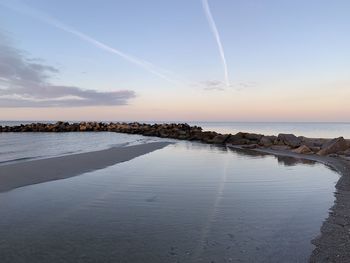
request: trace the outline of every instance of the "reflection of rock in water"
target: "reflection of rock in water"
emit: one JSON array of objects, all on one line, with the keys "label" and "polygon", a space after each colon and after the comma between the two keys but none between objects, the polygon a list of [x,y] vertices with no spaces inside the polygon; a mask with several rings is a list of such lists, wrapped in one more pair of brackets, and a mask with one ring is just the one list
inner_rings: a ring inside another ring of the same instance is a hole
[{"label": "reflection of rock in water", "polygon": [[316,162],[311,160],[304,159],[287,156],[276,155],[268,153],[258,151],[249,149],[242,149],[229,147],[228,149],[233,152],[235,152],[241,155],[250,157],[259,158],[264,158],[269,156],[273,156],[277,159],[278,163],[278,164],[286,166],[294,166],[299,164],[314,165],[316,164]]},{"label": "reflection of rock in water", "polygon": [[258,157],[263,158],[269,156],[271,156],[272,155],[267,153],[256,151],[257,150],[247,149],[241,149],[237,148],[227,147],[227,148],[229,151],[237,153],[244,156],[253,157]]},{"label": "reflection of rock in water", "polygon": [[292,157],[284,156],[276,156],[277,159],[279,164],[286,166],[295,166],[299,164],[304,164],[313,166],[317,162],[310,160],[304,159],[300,159]]}]

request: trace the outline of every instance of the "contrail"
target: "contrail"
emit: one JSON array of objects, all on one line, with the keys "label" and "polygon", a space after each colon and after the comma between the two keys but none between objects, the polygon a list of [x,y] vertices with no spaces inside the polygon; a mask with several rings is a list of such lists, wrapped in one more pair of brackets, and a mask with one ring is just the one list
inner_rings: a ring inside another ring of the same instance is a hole
[{"label": "contrail", "polygon": [[221,41],[219,33],[217,29],[216,24],[211,13],[210,8],[208,2],[208,0],[202,0],[202,5],[205,12],[206,17],[208,21],[209,25],[217,43],[219,51],[223,66],[224,70],[225,82],[226,86],[229,86],[230,84],[228,70],[225,55],[223,47]]},{"label": "contrail", "polygon": [[162,72],[170,72],[163,69],[158,68],[151,63],[147,61],[140,59],[121,51],[99,41],[90,36],[83,33],[55,19],[47,15],[21,3],[17,2],[20,5],[15,6],[7,3],[0,3],[0,4],[5,6],[11,9],[29,16],[44,22],[61,30],[71,34],[95,46],[100,49],[114,54],[119,56],[127,61],[136,65],[159,77],[168,81],[177,83],[178,81],[168,77]]}]

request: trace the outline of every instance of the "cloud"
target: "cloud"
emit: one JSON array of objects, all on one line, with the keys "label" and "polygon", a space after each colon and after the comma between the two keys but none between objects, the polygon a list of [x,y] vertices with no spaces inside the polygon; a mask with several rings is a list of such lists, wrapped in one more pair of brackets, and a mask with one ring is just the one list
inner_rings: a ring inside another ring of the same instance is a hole
[{"label": "cloud", "polygon": [[253,88],[257,86],[258,84],[257,82],[253,81],[250,81],[246,82],[240,82],[236,84],[237,88],[240,89]]},{"label": "cloud", "polygon": [[169,82],[178,83],[179,80],[168,76],[172,73],[167,70],[156,66],[150,62],[136,57],[126,53],[120,50],[110,46],[72,27],[67,25],[56,19],[40,11],[21,3],[21,1],[15,1],[11,3],[0,3],[4,6],[20,13],[27,15],[43,22],[57,28],[82,40],[94,46],[99,49],[110,53],[116,55],[133,64],[144,69],[152,74],[161,78]]},{"label": "cloud", "polygon": [[231,85],[230,84],[228,70],[226,59],[223,47],[219,33],[217,29],[215,21],[211,13],[210,6],[209,8],[208,0],[202,0],[202,5],[208,22],[210,27],[218,46],[220,56],[224,70],[225,83],[227,87]]},{"label": "cloud", "polygon": [[215,90],[216,91],[224,91],[226,87],[226,84],[224,82],[216,80],[206,80],[208,81],[204,81],[200,82],[200,86],[202,86],[204,90],[211,91]]},{"label": "cloud", "polygon": [[196,86],[203,88],[203,90],[210,91],[224,91],[228,89],[226,88],[230,88],[234,89],[238,91],[249,88],[252,88],[257,86],[257,83],[252,81],[243,82],[231,83],[228,85],[222,81],[216,80],[205,80],[207,81],[202,81],[197,84]]},{"label": "cloud", "polygon": [[127,104],[128,100],[135,97],[135,93],[129,90],[125,90],[108,92],[101,92],[93,90],[85,90],[78,87],[70,86],[54,85],[50,83],[50,79],[53,74],[59,73],[59,70],[54,67],[44,64],[41,60],[28,58],[24,52],[14,47],[9,39],[0,34],[0,107],[50,107],[63,106],[68,107],[114,105],[123,105]]}]

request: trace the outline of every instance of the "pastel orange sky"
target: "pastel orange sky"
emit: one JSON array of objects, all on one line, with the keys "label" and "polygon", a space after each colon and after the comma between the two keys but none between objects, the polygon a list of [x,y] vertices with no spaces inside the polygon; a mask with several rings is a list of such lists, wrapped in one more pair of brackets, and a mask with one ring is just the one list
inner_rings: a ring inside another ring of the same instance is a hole
[{"label": "pastel orange sky", "polygon": [[169,121],[173,120],[186,121],[205,121],[209,120],[226,121],[347,121],[350,110],[348,99],[350,95],[350,91],[345,84],[339,86],[335,95],[332,88],[317,88],[306,91],[298,90],[287,92],[281,92],[282,89],[276,88],[263,89],[259,91],[257,87],[247,91],[204,92],[190,91],[179,94],[172,92],[165,92],[156,96],[141,95],[132,100],[129,105],[119,106],[78,107],[44,108],[3,108],[0,112],[0,119],[7,120],[58,120],[62,119],[69,120],[120,120]]}]

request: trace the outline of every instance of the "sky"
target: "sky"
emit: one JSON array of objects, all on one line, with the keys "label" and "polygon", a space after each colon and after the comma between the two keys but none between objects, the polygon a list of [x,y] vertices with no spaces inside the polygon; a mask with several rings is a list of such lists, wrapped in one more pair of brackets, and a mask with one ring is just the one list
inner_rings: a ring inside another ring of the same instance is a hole
[{"label": "sky", "polygon": [[346,0],[181,0],[74,0],[0,0],[0,120],[110,120],[135,121],[350,121],[350,1]]}]

